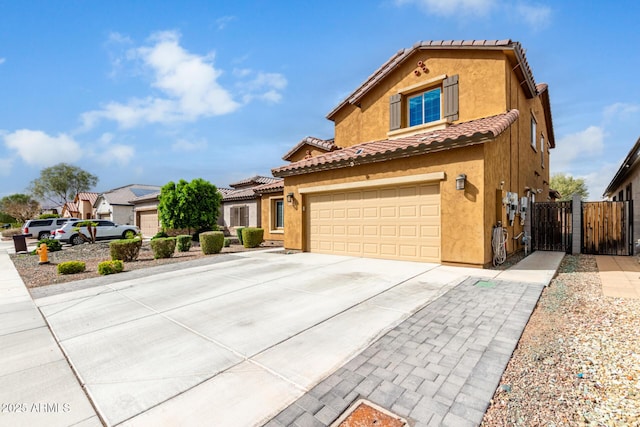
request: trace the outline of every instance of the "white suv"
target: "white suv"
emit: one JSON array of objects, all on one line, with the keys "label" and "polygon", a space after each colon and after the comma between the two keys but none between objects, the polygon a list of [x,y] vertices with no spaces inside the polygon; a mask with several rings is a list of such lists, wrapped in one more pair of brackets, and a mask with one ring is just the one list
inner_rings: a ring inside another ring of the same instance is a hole
[{"label": "white suv", "polygon": [[96,225],[96,240],[125,239],[129,239],[134,237],[140,233],[138,226],[128,225],[122,225],[116,224],[111,221],[105,220],[92,219],[90,220],[83,220],[65,224],[62,228],[57,229],[54,234],[54,238],[64,243],[68,243],[76,245],[86,242],[80,235],[81,232],[87,239],[90,238],[86,225],[78,226],[88,221]]},{"label": "white suv", "polygon": [[51,238],[52,232],[69,222],[75,222],[80,219],[74,218],[49,218],[47,219],[34,219],[26,221],[22,228],[22,234],[31,236],[39,240]]}]

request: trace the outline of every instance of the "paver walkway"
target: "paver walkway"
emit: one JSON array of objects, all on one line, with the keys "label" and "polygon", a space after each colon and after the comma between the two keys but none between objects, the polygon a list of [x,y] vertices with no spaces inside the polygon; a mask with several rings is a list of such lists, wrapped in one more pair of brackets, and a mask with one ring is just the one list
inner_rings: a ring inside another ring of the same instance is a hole
[{"label": "paver walkway", "polygon": [[[328,377],[266,424],[267,427],[295,426],[301,427],[328,426],[356,400],[364,398],[413,422],[416,427],[437,425],[461,427],[479,425],[509,360],[544,287],[548,284],[557,270],[564,254],[536,252],[517,266],[499,275],[494,279],[471,277],[403,322],[341,368]],[[516,282],[512,279],[519,276],[526,281]]]},{"label": "paver walkway", "polygon": [[601,256],[596,256],[596,260],[602,284],[603,294],[608,297],[640,299],[640,264],[637,257],[627,256]]}]

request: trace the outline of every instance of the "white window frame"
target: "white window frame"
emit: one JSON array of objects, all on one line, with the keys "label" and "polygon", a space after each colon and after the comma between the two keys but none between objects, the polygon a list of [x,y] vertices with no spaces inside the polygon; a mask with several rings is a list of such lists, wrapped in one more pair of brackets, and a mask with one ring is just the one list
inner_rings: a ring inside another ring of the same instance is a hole
[{"label": "white window frame", "polygon": [[534,150],[537,151],[537,121],[533,115],[532,113],[531,118],[531,126],[530,124],[531,130],[531,145]]}]

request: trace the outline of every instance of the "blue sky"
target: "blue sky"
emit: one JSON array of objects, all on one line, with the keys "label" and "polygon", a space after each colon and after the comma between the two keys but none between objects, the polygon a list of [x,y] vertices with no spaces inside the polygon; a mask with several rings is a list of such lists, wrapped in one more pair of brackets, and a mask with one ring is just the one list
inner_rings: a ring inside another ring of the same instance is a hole
[{"label": "blue sky", "polygon": [[462,39],[510,39],[522,42],[537,82],[549,83],[557,148],[551,152],[551,173],[562,172],[587,179],[591,200],[597,200],[640,134],[640,84],[638,80],[640,33],[637,29],[640,7],[635,1],[609,2],[462,0],[280,1],[44,1],[21,2],[0,0],[0,197],[25,190],[42,168],[61,162],[72,163],[100,177],[96,192],[134,183],[162,185],[170,180],[203,178],[219,186],[257,174],[270,176],[270,169],[285,164],[280,157],[305,136],[333,137],[333,124],[324,117],[392,54],[421,40]]}]

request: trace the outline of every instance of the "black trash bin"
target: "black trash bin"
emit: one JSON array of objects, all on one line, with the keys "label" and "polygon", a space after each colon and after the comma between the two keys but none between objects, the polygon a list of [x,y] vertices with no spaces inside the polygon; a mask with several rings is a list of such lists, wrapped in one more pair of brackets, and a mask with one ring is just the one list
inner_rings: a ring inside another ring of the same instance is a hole
[{"label": "black trash bin", "polygon": [[13,238],[14,246],[16,254],[17,253],[23,252],[27,252],[27,248],[26,237],[29,235],[21,234],[19,235],[14,235]]}]

